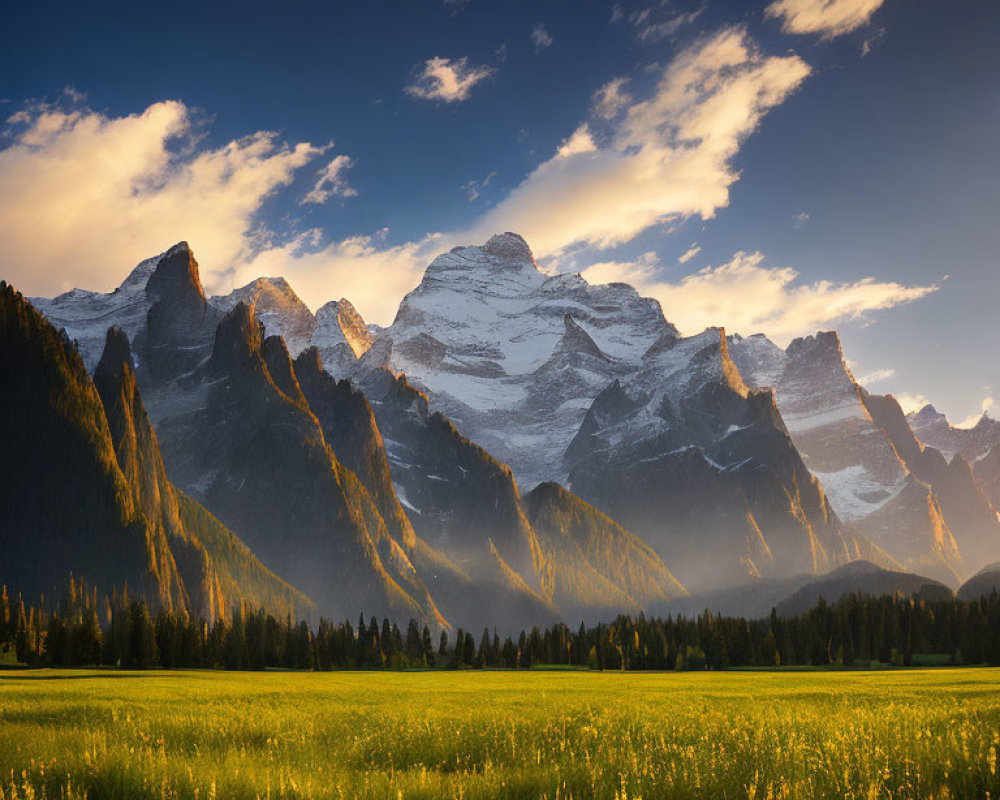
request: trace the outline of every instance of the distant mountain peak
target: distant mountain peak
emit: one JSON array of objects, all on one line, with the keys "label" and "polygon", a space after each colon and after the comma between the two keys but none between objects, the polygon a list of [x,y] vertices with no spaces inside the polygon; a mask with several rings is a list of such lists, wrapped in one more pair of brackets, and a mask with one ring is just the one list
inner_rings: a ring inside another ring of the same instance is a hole
[{"label": "distant mountain peak", "polygon": [[793,359],[809,358],[818,359],[832,359],[843,360],[842,346],[839,334],[835,331],[819,331],[814,334],[792,340],[786,349],[786,354]]},{"label": "distant mountain peak", "polygon": [[492,236],[482,248],[484,252],[497,258],[508,260],[525,260],[534,261],[533,255],[529,245],[523,237],[516,233],[509,231]]},{"label": "distant mountain peak", "polygon": [[217,328],[214,345],[208,366],[214,371],[227,371],[237,364],[243,363],[261,351],[265,336],[264,325],[258,321],[252,308],[246,302],[241,300],[225,315]]},{"label": "distant mountain peak", "polygon": [[134,363],[128,338],[124,331],[116,326],[112,326],[107,332],[105,347],[99,363],[95,372],[95,380],[100,386],[101,380],[114,380],[120,377],[124,365],[131,369]]},{"label": "distant mountain peak", "polygon": [[146,291],[149,296],[155,299],[169,298],[173,300],[197,300],[205,304],[205,294],[200,280],[199,267],[192,251],[187,242],[181,242],[169,249],[158,261],[146,284]]}]

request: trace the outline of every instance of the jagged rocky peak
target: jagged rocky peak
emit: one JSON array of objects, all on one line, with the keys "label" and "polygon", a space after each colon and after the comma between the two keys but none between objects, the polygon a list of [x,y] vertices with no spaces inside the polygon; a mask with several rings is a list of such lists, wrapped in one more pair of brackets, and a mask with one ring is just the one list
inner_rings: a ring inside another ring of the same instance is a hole
[{"label": "jagged rocky peak", "polygon": [[165,252],[150,275],[146,284],[146,292],[154,300],[168,298],[173,301],[192,301],[204,304],[206,300],[200,277],[198,264],[190,247],[185,240],[175,245]]},{"label": "jagged rocky peak", "polygon": [[[134,344],[137,335],[146,328],[148,314],[152,301],[147,295],[147,284],[162,260],[168,256],[176,256],[189,247],[182,241],[166,251],[139,263],[114,292],[104,293],[76,289],[53,298],[31,298],[32,303],[57,329],[64,328],[71,340],[76,342],[88,370],[95,368],[102,354],[107,330],[110,324],[120,327]],[[196,283],[201,285],[195,273]]]},{"label": "jagged rocky peak", "polygon": [[224,296],[213,296],[211,303],[224,311],[228,311],[241,300],[253,306],[257,317],[263,322],[268,333],[281,336],[292,353],[297,353],[309,345],[317,324],[316,318],[283,277],[261,277]]},{"label": "jagged rocky peak", "polygon": [[483,251],[499,259],[511,261],[516,260],[528,260],[534,263],[533,254],[526,240],[518,234],[511,232],[505,232],[491,237],[483,247]]},{"label": "jagged rocky peak", "polygon": [[968,428],[955,426],[950,423],[945,415],[937,411],[933,405],[927,404],[917,412],[908,414],[907,419],[917,438],[924,444],[938,449],[949,459],[957,453],[961,454],[967,461],[974,462],[982,458],[994,447],[1000,443],[1000,422],[993,419],[984,411],[974,426]]},{"label": "jagged rocky peak", "polygon": [[349,347],[356,358],[360,358],[371,346],[374,338],[363,318],[347,298],[342,298],[338,301],[330,301],[319,309],[316,315],[317,329],[314,341],[332,335],[339,335]]},{"label": "jagged rocky peak", "polygon": [[131,369],[134,363],[128,338],[124,331],[115,325],[107,330],[105,346],[101,358],[94,375],[95,382],[99,387],[103,381],[121,381],[122,374],[127,368]]},{"label": "jagged rocky peak", "polygon": [[246,362],[261,351],[265,337],[264,325],[256,319],[253,309],[245,301],[240,301],[227,313],[218,326],[209,366],[214,371],[226,371]]},{"label": "jagged rocky peak", "polygon": [[815,334],[792,340],[786,349],[786,354],[793,359],[818,359],[837,362],[843,362],[842,346],[839,335],[836,331],[819,331]]}]

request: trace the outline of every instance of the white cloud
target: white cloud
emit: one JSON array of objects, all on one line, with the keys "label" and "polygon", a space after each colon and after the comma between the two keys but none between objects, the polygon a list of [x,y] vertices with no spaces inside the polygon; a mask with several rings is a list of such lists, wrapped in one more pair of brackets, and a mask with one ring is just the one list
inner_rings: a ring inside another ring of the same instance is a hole
[{"label": "white cloud", "polygon": [[893,369],[878,369],[857,378],[857,382],[863,386],[867,386],[871,384],[886,380],[895,376],[897,372]]},{"label": "white cloud", "polygon": [[883,4],[884,0],[776,0],[766,7],[766,16],[781,19],[783,32],[797,34],[819,34],[824,38],[832,38],[849,32],[867,23],[876,10]]},{"label": "white cloud", "polygon": [[665,7],[666,3],[658,7],[647,7],[631,14],[629,18],[636,29],[636,38],[642,42],[656,42],[673,35],[683,27],[695,21],[705,9],[704,5],[694,11],[683,13],[670,14],[664,18],[658,15],[659,8]]},{"label": "white cloud", "polygon": [[616,78],[607,83],[594,93],[592,111],[595,116],[607,120],[612,120],[632,101],[632,97],[622,90],[629,78]]},{"label": "white cloud", "polygon": [[961,428],[971,428],[975,426],[983,415],[988,413],[995,406],[995,399],[991,396],[986,396],[982,402],[979,411],[972,414],[968,417],[960,422],[956,423],[954,427]]},{"label": "white cloud", "polygon": [[447,58],[436,57],[426,60],[418,69],[415,82],[405,88],[406,92],[415,97],[423,99],[438,100],[448,103],[462,102],[467,99],[473,87],[480,82],[494,74],[495,70],[487,66],[469,66],[467,57],[452,60]]},{"label": "white cloud", "polygon": [[595,152],[597,148],[588,125],[583,122],[574,132],[570,137],[563,141],[558,149],[554,159],[567,159],[577,155]]},{"label": "white cloud", "polygon": [[918,411],[930,403],[929,399],[922,394],[914,394],[903,392],[901,393],[893,393],[892,395],[899,404],[904,414],[909,414]]},{"label": "white cloud", "polygon": [[302,203],[324,204],[329,198],[337,196],[346,198],[357,196],[357,192],[349,184],[344,173],[354,165],[354,160],[347,155],[338,155],[317,173],[319,177],[312,190],[303,198]]},{"label": "white cloud", "polygon": [[481,193],[491,182],[493,178],[497,176],[497,171],[492,171],[486,175],[481,181],[471,180],[461,186],[462,190],[466,192],[469,202],[473,202],[479,197]]},{"label": "white cloud", "polygon": [[538,23],[533,26],[531,33],[531,41],[535,51],[537,53],[546,48],[550,47],[553,43],[553,39],[542,23]]},{"label": "white cloud", "polygon": [[565,143],[554,157],[540,165],[502,201],[459,237],[461,241],[480,242],[497,230],[518,230],[529,241],[539,257],[555,256],[576,245],[606,248],[627,241],[645,229],[668,220],[698,215],[706,219],[728,204],[729,186],[740,177],[731,164],[743,140],[755,130],[764,115],[796,89],[811,71],[798,55],[767,57],[759,52],[741,26],[722,30],[679,53],[664,70],[651,97],[631,105],[613,129],[607,146],[597,147],[587,128],[581,126],[568,141],[587,146],[568,148]]},{"label": "white cloud", "polygon": [[678,262],[682,264],[686,263],[696,256],[701,251],[701,247],[694,242],[685,253],[678,258]]},{"label": "white cloud", "polygon": [[793,216],[793,221],[796,228],[802,228],[808,223],[811,218],[810,214],[806,212],[801,212]]},{"label": "white cloud", "polygon": [[795,269],[764,266],[762,254],[739,252],[729,262],[717,267],[706,267],[675,282],[661,280],[647,258],[634,265],[614,262],[601,264],[598,272],[584,271],[584,277],[592,281],[605,279],[609,275],[632,284],[644,294],[654,297],[660,302],[666,317],[686,336],[713,326],[724,326],[728,331],[748,334],[762,332],[783,346],[791,339],[843,321],[864,319],[868,313],[914,301],[936,290],[937,286],[910,286],[868,278],[840,283],[825,281],[802,283]]},{"label": "white cloud", "polygon": [[590,283],[595,285],[620,282],[627,283],[637,287],[649,285],[656,282],[656,274],[660,264],[656,253],[651,251],[640,255],[634,262],[598,262],[587,267],[581,274]]},{"label": "white cloud", "polygon": [[115,118],[84,108],[66,110],[37,104],[17,116],[19,127],[6,131],[9,145],[0,150],[0,263],[5,277],[26,294],[54,294],[77,286],[101,291],[116,287],[129,267],[183,239],[190,240],[204,263],[226,269],[246,257],[257,212],[269,194],[290,182],[295,172],[326,150],[306,143],[285,145],[272,133],[258,132],[213,149],[200,147],[191,113],[181,102],[155,103],[141,113]]}]

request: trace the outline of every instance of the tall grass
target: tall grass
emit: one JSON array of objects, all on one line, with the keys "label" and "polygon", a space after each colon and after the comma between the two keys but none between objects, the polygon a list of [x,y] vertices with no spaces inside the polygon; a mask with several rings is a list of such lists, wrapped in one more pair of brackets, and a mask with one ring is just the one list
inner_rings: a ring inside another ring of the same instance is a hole
[{"label": "tall grass", "polygon": [[568,672],[358,673],[0,672],[0,798],[377,798],[737,798],[1000,798],[1000,669],[862,673],[799,673],[611,674]]}]

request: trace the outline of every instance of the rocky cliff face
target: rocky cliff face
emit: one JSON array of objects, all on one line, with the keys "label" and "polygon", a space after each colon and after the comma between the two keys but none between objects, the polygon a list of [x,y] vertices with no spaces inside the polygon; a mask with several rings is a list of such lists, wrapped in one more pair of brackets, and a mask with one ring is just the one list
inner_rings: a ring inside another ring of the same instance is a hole
[{"label": "rocky cliff face", "polygon": [[954,454],[949,461],[936,449],[918,442],[896,400],[890,396],[872,395],[862,390],[861,396],[873,419],[890,439],[914,478],[926,485],[933,491],[944,521],[951,533],[961,558],[959,575],[963,577],[972,574],[988,563],[995,561],[1000,551],[1000,520],[984,487],[977,480],[970,465],[959,452]]},{"label": "rocky cliff face", "polygon": [[166,478],[156,437],[145,413],[132,368],[133,359],[124,332],[111,330],[93,382],[78,352],[18,294],[5,285],[0,287],[0,373],[4,373],[1,418],[10,428],[4,431],[3,489],[14,493],[0,504],[0,528],[5,540],[0,550],[0,580],[17,586],[29,596],[58,589],[71,573],[108,591],[126,586],[144,596],[151,605],[213,618],[225,615],[230,605],[247,602],[277,614],[310,615],[311,602],[261,566],[245,546],[197,504],[180,494]]},{"label": "rocky cliff face", "polygon": [[868,541],[845,528],[830,507],[818,482],[810,475],[788,435],[770,393],[748,390],[728,353],[724,332],[711,329],[689,338],[665,337],[644,355],[643,368],[625,383],[614,383],[596,399],[566,456],[573,491],[637,534],[654,549],[688,589],[702,591],[745,582],[748,577],[817,573],[858,557],[882,557]]},{"label": "rocky cliff face", "polygon": [[396,548],[374,500],[359,479],[338,460],[304,398],[281,339],[265,341],[264,329],[248,306],[241,302],[224,318],[217,331],[211,357],[171,393],[169,413],[162,416],[158,428],[168,472],[184,488],[242,537],[267,565],[312,595],[323,613],[345,618],[361,607],[369,613],[402,617],[412,615],[436,624],[443,621],[404,555]]},{"label": "rocky cliff face", "polygon": [[[907,568],[918,569],[942,581],[955,584],[966,567],[933,490],[912,473],[894,445],[894,440],[873,418],[862,389],[856,383],[844,361],[839,338],[835,332],[824,332],[792,341],[784,351],[762,336],[730,337],[729,349],[742,374],[751,385],[774,387],[776,401],[793,442],[810,471],[820,481],[834,510],[843,521],[858,529]],[[886,423],[898,437],[901,448],[920,446],[906,439],[906,422],[894,419]]]},{"label": "rocky cliff face", "polygon": [[224,296],[214,296],[210,302],[218,308],[229,312],[240,300],[251,306],[269,334],[281,336],[290,352],[295,358],[308,348],[315,348],[327,372],[338,377],[348,377],[354,373],[358,360],[371,346],[373,337],[361,316],[347,299],[325,303],[314,315],[295,293],[283,278],[261,278]]},{"label": "rocky cliff face", "polygon": [[1000,509],[1000,445],[996,445],[982,458],[974,463],[974,474],[979,484],[995,509]]}]

